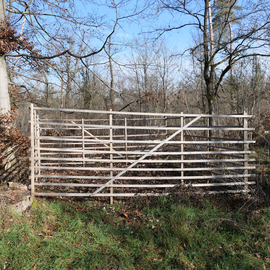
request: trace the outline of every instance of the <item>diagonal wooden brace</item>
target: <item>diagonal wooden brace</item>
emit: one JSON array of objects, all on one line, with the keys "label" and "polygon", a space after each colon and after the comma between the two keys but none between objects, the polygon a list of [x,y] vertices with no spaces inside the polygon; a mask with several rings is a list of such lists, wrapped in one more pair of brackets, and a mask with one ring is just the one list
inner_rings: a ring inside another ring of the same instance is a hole
[{"label": "diagonal wooden brace", "polygon": [[184,126],[182,127],[166,139],[152,149],[139,159],[137,160],[124,170],[122,171],[114,177],[109,181],[103,185],[94,192],[90,194],[89,195],[89,196],[93,196],[101,191],[109,185],[114,181],[125,173],[130,169],[136,165],[154,152],[164,144],[171,140],[174,137],[198,120],[203,116],[201,115],[200,115],[194,119]]}]

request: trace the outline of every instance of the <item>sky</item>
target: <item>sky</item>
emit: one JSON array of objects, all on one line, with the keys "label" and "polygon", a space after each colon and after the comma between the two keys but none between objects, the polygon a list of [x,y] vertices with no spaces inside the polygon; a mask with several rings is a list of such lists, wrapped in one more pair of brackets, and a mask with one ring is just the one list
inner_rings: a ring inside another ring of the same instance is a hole
[{"label": "sky", "polygon": [[[145,1],[130,0],[126,5],[119,5],[118,9],[117,9],[119,20],[116,32],[113,36],[113,42],[124,47],[135,39],[142,40],[146,37],[150,38],[150,40],[154,42],[159,34],[155,31],[160,25],[164,25],[168,26],[172,20],[172,17],[167,13],[160,14],[158,20],[157,20],[155,16],[144,16],[144,19],[139,16],[129,17],[128,16],[135,13],[139,13],[139,11],[143,9],[143,4]],[[168,47],[177,49],[179,52],[183,51],[189,47],[192,43],[191,29],[187,28],[182,28],[184,29],[173,31],[167,32],[160,37],[165,41]],[[108,8],[107,4],[102,4],[94,6],[90,4],[84,4],[83,7],[88,10],[94,10],[97,14],[101,16],[105,16],[104,20],[110,21],[111,27],[115,21],[116,14],[115,10],[112,6]],[[153,12],[153,8],[146,12]],[[111,28],[110,28],[106,30],[108,34]],[[101,2],[107,2],[106,0]],[[122,3],[124,1],[118,1]],[[122,18],[127,17],[129,18]]]},{"label": "sky", "polygon": [[[122,3],[117,7],[119,22],[112,38],[112,43],[115,44],[114,48],[120,51],[115,56],[115,60],[120,62],[125,65],[132,59],[131,52],[133,42],[136,38],[139,42],[143,42],[146,36],[150,41],[154,41],[158,34],[154,30],[158,27],[157,24],[161,22],[164,24],[170,24],[171,17],[167,14],[161,14],[157,20],[156,16],[142,18],[139,16],[128,16],[135,13],[139,13],[142,8],[144,3],[149,1],[137,0],[117,0]],[[84,29],[88,35],[87,41],[90,49],[100,48],[106,37],[112,30],[116,16],[116,11],[110,0],[92,0],[81,0],[83,1],[74,0],[74,6],[65,6],[70,14],[80,18],[86,18],[89,23],[98,21],[103,22],[100,27],[86,27],[78,30]],[[167,48],[175,54],[183,52],[192,42],[192,40],[189,29],[183,29],[180,31],[174,31],[168,32],[161,37]],[[64,36],[62,40],[66,49],[70,49],[70,42],[67,42],[69,35],[74,44],[74,52],[79,54],[79,47],[81,43],[80,39],[83,35],[79,31],[74,35],[73,30],[76,28],[72,28],[67,24],[63,23],[61,33]],[[108,69],[108,56],[105,54],[97,54],[97,59],[93,59],[91,68],[102,70]],[[40,20],[53,34],[54,20],[57,21],[54,17],[47,16],[44,22],[42,16]],[[45,55],[51,55],[55,53],[55,47],[50,47],[50,41],[47,37],[47,42],[44,41]],[[46,13],[54,13],[53,8],[47,7]],[[98,64],[103,62],[103,59],[105,63],[104,68]],[[91,31],[94,33],[101,33],[96,35],[91,35]],[[38,36],[39,40],[43,41],[42,37]],[[147,10],[155,13],[155,10]],[[60,24],[63,22],[58,18]],[[18,29],[20,29],[20,20]],[[67,32],[71,29],[70,33]],[[160,41],[155,41],[157,43]]]}]

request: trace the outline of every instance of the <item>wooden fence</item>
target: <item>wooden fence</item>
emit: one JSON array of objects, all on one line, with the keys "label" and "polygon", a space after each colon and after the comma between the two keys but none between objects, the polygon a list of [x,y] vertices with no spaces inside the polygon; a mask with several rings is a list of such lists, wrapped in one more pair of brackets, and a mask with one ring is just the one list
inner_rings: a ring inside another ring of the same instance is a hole
[{"label": "wooden fence", "polygon": [[[251,116],[246,114],[240,115],[217,115],[142,113],[44,108],[31,106],[31,181],[32,191],[35,196],[106,196],[112,198],[116,196],[155,196],[169,193],[181,186],[190,186],[197,192],[221,193],[228,192],[233,193],[249,191],[249,185],[256,183],[248,179],[254,175],[248,172],[254,168],[249,162],[256,161],[248,156],[255,152],[249,151],[249,144],[255,142],[249,139],[249,132],[254,129],[248,127],[248,120]],[[209,126],[210,117],[214,118],[215,126]]]}]

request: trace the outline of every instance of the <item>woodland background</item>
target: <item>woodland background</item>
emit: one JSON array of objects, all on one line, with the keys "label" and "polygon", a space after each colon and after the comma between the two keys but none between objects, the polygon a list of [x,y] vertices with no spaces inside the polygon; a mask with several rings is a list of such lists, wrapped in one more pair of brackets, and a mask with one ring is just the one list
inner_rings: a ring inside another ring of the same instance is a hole
[{"label": "woodland background", "polygon": [[[145,112],[168,112],[233,114],[246,112],[256,116],[252,123],[260,137],[265,141],[269,130],[269,53],[269,1],[206,0],[202,1],[157,0],[153,1],[75,1],[69,0],[57,1],[31,0],[27,2],[18,0],[2,1],[1,24],[0,32],[1,40],[0,54],[2,63],[6,62],[7,72],[1,63],[0,69],[1,79],[6,72],[10,98],[9,103],[20,112],[15,124],[24,134],[28,133],[28,107],[30,101],[39,106],[63,108],[140,111]],[[7,89],[3,79],[0,84],[0,101]],[[2,114],[8,109],[6,96],[5,103],[1,103]]]}]

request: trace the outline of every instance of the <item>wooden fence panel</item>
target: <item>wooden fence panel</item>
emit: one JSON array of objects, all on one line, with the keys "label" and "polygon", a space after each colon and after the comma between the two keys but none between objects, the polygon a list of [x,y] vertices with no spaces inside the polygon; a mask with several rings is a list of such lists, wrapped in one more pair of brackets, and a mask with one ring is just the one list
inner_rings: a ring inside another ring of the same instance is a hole
[{"label": "wooden fence panel", "polygon": [[[248,165],[254,160],[248,156],[254,152],[249,150],[249,144],[255,142],[248,139],[248,133],[254,129],[248,127],[248,120],[251,116],[246,114],[240,115],[211,115],[137,113],[123,112],[43,108],[31,106],[31,181],[32,191],[35,196],[99,196],[110,197],[112,202],[115,196],[155,196],[170,193],[170,189],[175,189],[179,186],[192,187],[195,192],[221,193],[228,192],[234,193],[241,192],[249,192],[249,186],[255,183],[249,180],[253,175],[248,172],[256,167]],[[222,126],[209,127],[209,117],[222,118]],[[73,112],[72,119],[62,119],[56,115],[60,113]],[[39,117],[39,112],[45,113],[54,112],[55,119]],[[242,125],[232,125],[242,121]]]}]

